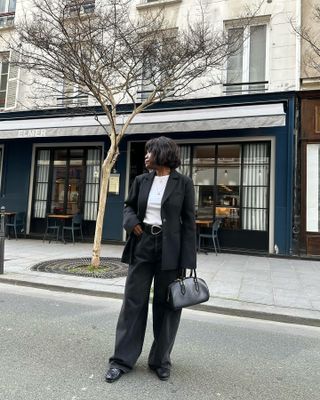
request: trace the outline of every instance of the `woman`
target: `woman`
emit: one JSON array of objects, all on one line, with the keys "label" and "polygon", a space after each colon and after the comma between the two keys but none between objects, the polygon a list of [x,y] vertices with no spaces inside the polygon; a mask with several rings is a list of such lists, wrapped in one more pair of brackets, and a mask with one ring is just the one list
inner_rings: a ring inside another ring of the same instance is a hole
[{"label": "woman", "polygon": [[145,166],[150,172],[135,178],[124,207],[124,227],[130,235],[123,253],[122,261],[129,263],[129,268],[126,284],[123,305],[120,313],[116,331],[115,353],[109,360],[110,366],[105,376],[106,382],[113,382],[132,369],[142,350],[147,320],[149,295],[152,282],[154,278],[153,309],[153,327],[154,339],[150,352],[148,362],[149,366],[161,380],[169,380],[171,363],[170,356],[180,321],[181,311],[173,311],[166,305],[167,286],[178,277],[181,269],[196,269],[196,236],[194,202],[194,190],[192,181],[189,177],[182,175],[175,170],[180,164],[179,148],[173,140],[165,137],[160,137],[147,141],[146,146]]}]

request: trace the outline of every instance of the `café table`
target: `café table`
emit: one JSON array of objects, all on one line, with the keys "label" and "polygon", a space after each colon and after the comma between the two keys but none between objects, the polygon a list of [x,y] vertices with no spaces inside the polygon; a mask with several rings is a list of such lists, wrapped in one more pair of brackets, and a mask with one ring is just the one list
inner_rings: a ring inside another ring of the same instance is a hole
[{"label": "caf\u00e9 table", "polygon": [[[63,227],[64,226],[66,221],[71,219],[75,216],[72,214],[48,214],[47,216],[48,220],[50,219],[55,220],[57,221],[61,228],[62,231]],[[46,233],[44,238],[45,240],[46,235]]]}]

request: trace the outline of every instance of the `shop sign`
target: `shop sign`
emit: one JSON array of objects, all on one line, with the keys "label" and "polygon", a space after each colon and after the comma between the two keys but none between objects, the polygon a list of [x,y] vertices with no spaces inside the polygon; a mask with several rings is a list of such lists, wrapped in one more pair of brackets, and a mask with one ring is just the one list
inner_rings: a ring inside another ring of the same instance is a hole
[{"label": "shop sign", "polygon": [[119,194],[120,184],[120,174],[111,174],[109,180],[109,193],[110,193],[118,195]]},{"label": "shop sign", "polygon": [[39,137],[46,137],[46,130],[44,129],[29,129],[27,130],[19,130],[18,133],[18,137],[21,138]]}]

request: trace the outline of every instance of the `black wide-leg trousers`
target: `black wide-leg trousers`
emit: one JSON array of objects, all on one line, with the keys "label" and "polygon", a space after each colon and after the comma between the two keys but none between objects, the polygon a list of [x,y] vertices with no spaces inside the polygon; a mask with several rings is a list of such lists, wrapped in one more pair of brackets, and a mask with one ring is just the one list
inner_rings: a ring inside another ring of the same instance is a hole
[{"label": "black wide-leg trousers", "polygon": [[178,277],[178,270],[161,270],[162,235],[152,235],[144,232],[136,244],[133,264],[129,265],[129,269],[126,283],[123,303],[116,329],[115,351],[113,356],[109,359],[110,367],[118,368],[125,372],[130,371],[133,367],[142,351],[147,321],[149,297],[152,280],[154,280],[153,305],[153,328],[154,340],[149,355],[148,363],[151,368],[163,367],[167,368],[171,367],[170,355],[179,325],[181,312],[171,310],[166,304],[167,286]]}]

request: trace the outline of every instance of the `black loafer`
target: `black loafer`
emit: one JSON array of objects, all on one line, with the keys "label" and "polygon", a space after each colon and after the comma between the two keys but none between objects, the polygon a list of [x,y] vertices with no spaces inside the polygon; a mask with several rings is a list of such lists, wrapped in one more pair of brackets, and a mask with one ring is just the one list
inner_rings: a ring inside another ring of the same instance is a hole
[{"label": "black loafer", "polygon": [[156,374],[160,380],[165,381],[167,381],[170,377],[170,370],[171,369],[165,368],[160,367],[155,369]]},{"label": "black loafer", "polygon": [[117,368],[111,368],[106,372],[105,376],[105,380],[110,383],[111,383],[117,380],[123,375],[123,371]]}]

